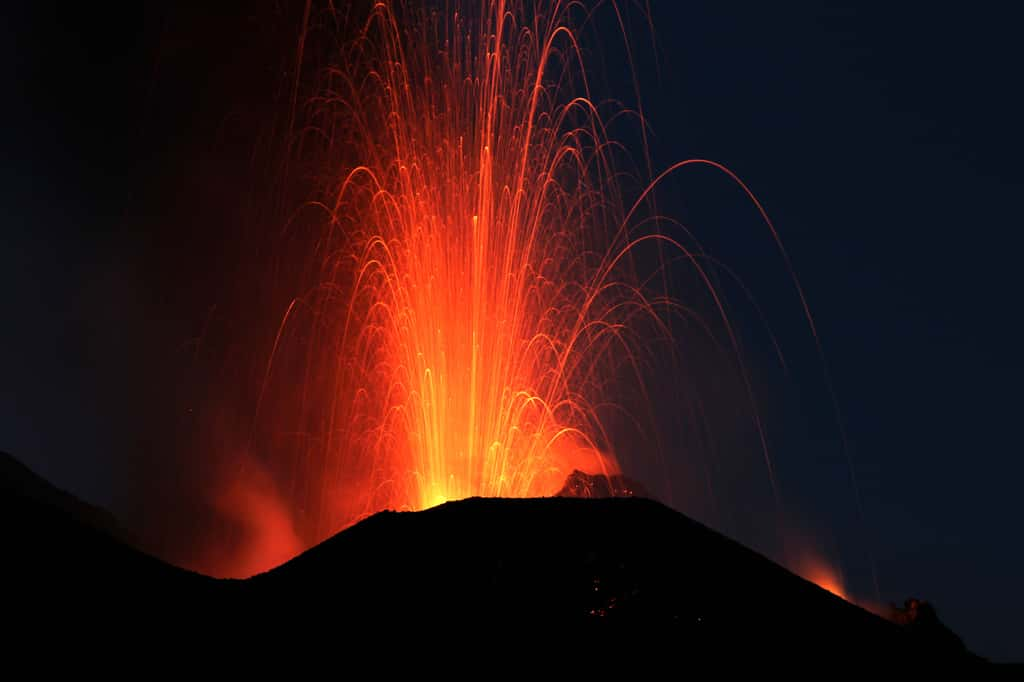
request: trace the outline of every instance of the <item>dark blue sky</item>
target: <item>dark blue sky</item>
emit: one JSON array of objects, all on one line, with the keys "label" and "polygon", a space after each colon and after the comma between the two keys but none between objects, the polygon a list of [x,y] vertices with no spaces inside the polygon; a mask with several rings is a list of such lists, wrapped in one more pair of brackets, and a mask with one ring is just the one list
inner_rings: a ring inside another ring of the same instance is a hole
[{"label": "dark blue sky", "polygon": [[[1019,435],[1022,330],[1017,317],[1021,288],[1018,277],[1021,215],[1024,100],[1017,85],[1022,64],[1018,14],[996,4],[818,2],[733,4],[665,1],[653,4],[664,86],[645,88],[645,104],[657,136],[653,146],[663,163],[675,157],[708,157],[729,165],[755,190],[778,227],[810,301],[845,421],[884,599],[912,593],[934,601],[940,613],[981,654],[1022,658],[1024,594],[1016,581],[1024,572],[1024,551],[1017,539],[1024,511],[1017,488],[1024,472]],[[697,208],[705,226],[729,221]]]},{"label": "dark blue sky", "polygon": [[[1022,371],[1017,264],[1024,180],[1019,16],[995,3],[943,9],[942,3],[724,3],[653,0],[659,74],[641,49],[638,65],[655,169],[684,158],[705,157],[727,164],[758,194],[782,235],[815,317],[849,442],[844,455],[815,356],[795,309],[788,281],[749,205],[721,176],[700,171],[674,177],[659,193],[660,209],[698,228],[712,252],[730,263],[765,303],[794,365],[773,424],[781,486],[803,500],[802,516],[856,516],[844,469],[850,456],[863,504],[863,520],[838,522],[840,543],[852,535],[872,549],[882,598],[897,601],[913,594],[935,602],[941,616],[977,652],[1000,659],[1023,658],[1024,549],[1018,539],[1024,509],[1016,490],[1024,472],[1017,430]],[[203,11],[142,10],[131,3],[117,9],[36,9],[3,22],[5,82],[14,83],[5,116],[0,284],[6,330],[0,348],[0,445],[58,484],[115,509],[132,483],[119,453],[175,440],[144,425],[167,423],[137,406],[134,396],[173,393],[174,371],[158,366],[161,353],[140,348],[185,346],[210,312],[210,302],[193,291],[210,289],[226,236],[195,256],[194,244],[208,244],[209,219],[191,226],[184,203],[199,203],[230,225],[232,178],[249,164],[246,115],[260,116],[260,85],[274,81],[275,47],[290,44],[287,12],[254,21],[241,2],[213,17]],[[613,91],[630,87],[628,74],[616,62],[604,67]]]}]

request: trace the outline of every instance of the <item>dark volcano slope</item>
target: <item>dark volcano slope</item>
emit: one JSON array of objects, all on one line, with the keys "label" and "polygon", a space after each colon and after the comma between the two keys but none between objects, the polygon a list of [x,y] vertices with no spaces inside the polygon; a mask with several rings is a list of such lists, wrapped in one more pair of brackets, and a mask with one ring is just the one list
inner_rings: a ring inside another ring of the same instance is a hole
[{"label": "dark volcano slope", "polygon": [[0,570],[6,621],[28,624],[60,623],[71,632],[98,621],[118,623],[119,632],[149,633],[182,623],[189,638],[220,641],[246,635],[315,633],[318,637],[384,631],[405,637],[434,637],[447,632],[514,632],[517,640],[537,631],[565,627],[564,634],[617,633],[615,641],[669,642],[668,648],[656,650],[676,658],[758,654],[761,662],[823,656],[859,660],[929,660],[976,661],[954,637],[938,637],[930,630],[897,625],[847,603],[725,537],[656,502],[639,498],[498,500],[469,499],[414,513],[384,512],[368,518],[270,572],[245,580],[217,580],[172,567],[125,544],[108,516],[56,490],[9,458],[0,458],[0,529],[4,550]]},{"label": "dark volcano slope", "polygon": [[414,513],[380,512],[278,568],[244,582],[244,587],[266,609],[300,618],[309,606],[365,623],[423,625],[455,619],[467,625],[561,625],[622,631],[623,625],[672,634],[677,653],[700,656],[748,652],[785,658],[811,655],[857,660],[973,659],[958,641],[902,627],[859,608],[797,576],[752,551],[655,501],[638,498],[578,499],[493,499],[473,498]]},{"label": "dark volcano slope", "polygon": [[71,628],[107,615],[146,621],[185,607],[191,603],[219,596],[223,590],[216,580],[174,567],[132,547],[128,538],[110,513],[85,503],[46,482],[9,455],[0,452],[0,586],[3,591],[4,616],[24,622],[53,621]]}]

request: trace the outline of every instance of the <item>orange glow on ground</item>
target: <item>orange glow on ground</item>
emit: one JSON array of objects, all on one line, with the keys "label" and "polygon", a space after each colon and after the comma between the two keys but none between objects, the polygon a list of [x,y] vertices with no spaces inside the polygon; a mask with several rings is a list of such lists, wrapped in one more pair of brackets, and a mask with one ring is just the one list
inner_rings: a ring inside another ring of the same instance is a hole
[{"label": "orange glow on ground", "polygon": [[832,566],[819,559],[814,559],[807,562],[801,574],[804,578],[833,594],[845,600],[850,601],[846,593],[842,574]]},{"label": "orange glow on ground", "polygon": [[847,596],[844,591],[841,583],[836,580],[834,576],[823,576],[813,581],[820,587],[845,600],[848,600]]}]

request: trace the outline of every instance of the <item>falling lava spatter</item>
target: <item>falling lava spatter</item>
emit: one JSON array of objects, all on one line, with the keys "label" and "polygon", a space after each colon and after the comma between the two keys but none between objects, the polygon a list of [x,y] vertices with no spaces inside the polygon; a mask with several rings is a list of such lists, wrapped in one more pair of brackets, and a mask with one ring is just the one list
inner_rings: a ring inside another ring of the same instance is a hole
[{"label": "falling lava spatter", "polygon": [[[607,414],[637,425],[647,394],[644,380],[652,337],[673,343],[670,318],[689,316],[705,328],[714,323],[668,295],[663,248],[691,268],[721,327],[720,345],[736,355],[773,490],[776,486],[758,409],[735,334],[701,246],[685,227],[667,235],[651,203],[651,190],[668,175],[688,166],[709,166],[733,180],[759,210],[789,267],[774,229],[753,193],[725,166],[701,159],[681,160],[654,177],[608,131],[625,119],[633,120],[645,140],[643,113],[598,101],[593,97],[580,38],[600,3],[494,0],[427,3],[387,0],[339,9],[329,2],[319,16],[309,1],[298,51],[300,65],[312,26],[320,27],[328,53],[310,81],[294,85],[291,149],[316,161],[304,184],[314,188],[282,232],[311,231],[302,256],[302,283],[278,319],[270,355],[262,367],[249,454],[243,457],[259,488],[234,480],[257,511],[249,525],[276,529],[244,566],[217,568],[221,575],[248,575],[383,509],[417,510],[469,496],[530,497],[556,495],[574,472],[618,480],[622,472]],[[617,405],[624,376],[633,382],[633,405]],[[357,26],[354,37],[336,41],[331,26]],[[616,1],[608,7],[618,17],[627,56],[630,46]],[[636,252],[647,249],[647,268],[638,275]]]},{"label": "falling lava spatter", "polygon": [[380,509],[419,509],[473,495],[515,497],[553,495],[573,470],[614,475],[620,471],[595,403],[610,400],[604,385],[616,366],[631,362],[630,330],[638,317],[659,315],[632,273],[626,215],[610,141],[589,89],[574,26],[588,16],[577,3],[449,3],[443,13],[422,9],[418,3],[382,2],[370,10],[356,39],[336,49],[309,104],[308,132],[335,163],[324,171],[322,194],[313,202],[324,226],[308,265],[317,271],[317,287],[293,301],[282,321],[262,392],[267,394],[282,354],[302,355],[302,398],[315,408],[303,410],[298,432],[308,435],[296,458],[309,468],[297,476],[322,481],[307,494],[309,506],[320,509],[319,535]]}]

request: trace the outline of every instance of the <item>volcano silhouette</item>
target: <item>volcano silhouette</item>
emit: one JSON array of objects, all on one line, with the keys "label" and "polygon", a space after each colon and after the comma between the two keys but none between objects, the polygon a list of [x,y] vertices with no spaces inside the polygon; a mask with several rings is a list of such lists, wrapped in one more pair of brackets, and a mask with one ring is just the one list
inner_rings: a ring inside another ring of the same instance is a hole
[{"label": "volcano silhouette", "polygon": [[[466,499],[419,512],[380,512],[269,572],[243,580],[218,580],[174,567],[131,547],[110,516],[50,486],[13,459],[0,453],[0,505],[5,553],[0,576],[8,594],[6,615],[20,623],[102,621],[139,632],[187,620],[191,633],[235,633],[334,628],[436,628],[439,622],[469,628],[514,626],[600,628],[599,632],[659,632],[672,637],[664,656],[702,658],[751,652],[778,658],[820,656],[859,660],[941,660],[979,662],[953,635],[885,620],[829,593],[720,534],[655,501],[636,497],[509,499]],[[595,484],[576,480],[575,489],[595,490]],[[626,484],[611,482],[608,492]]]}]

